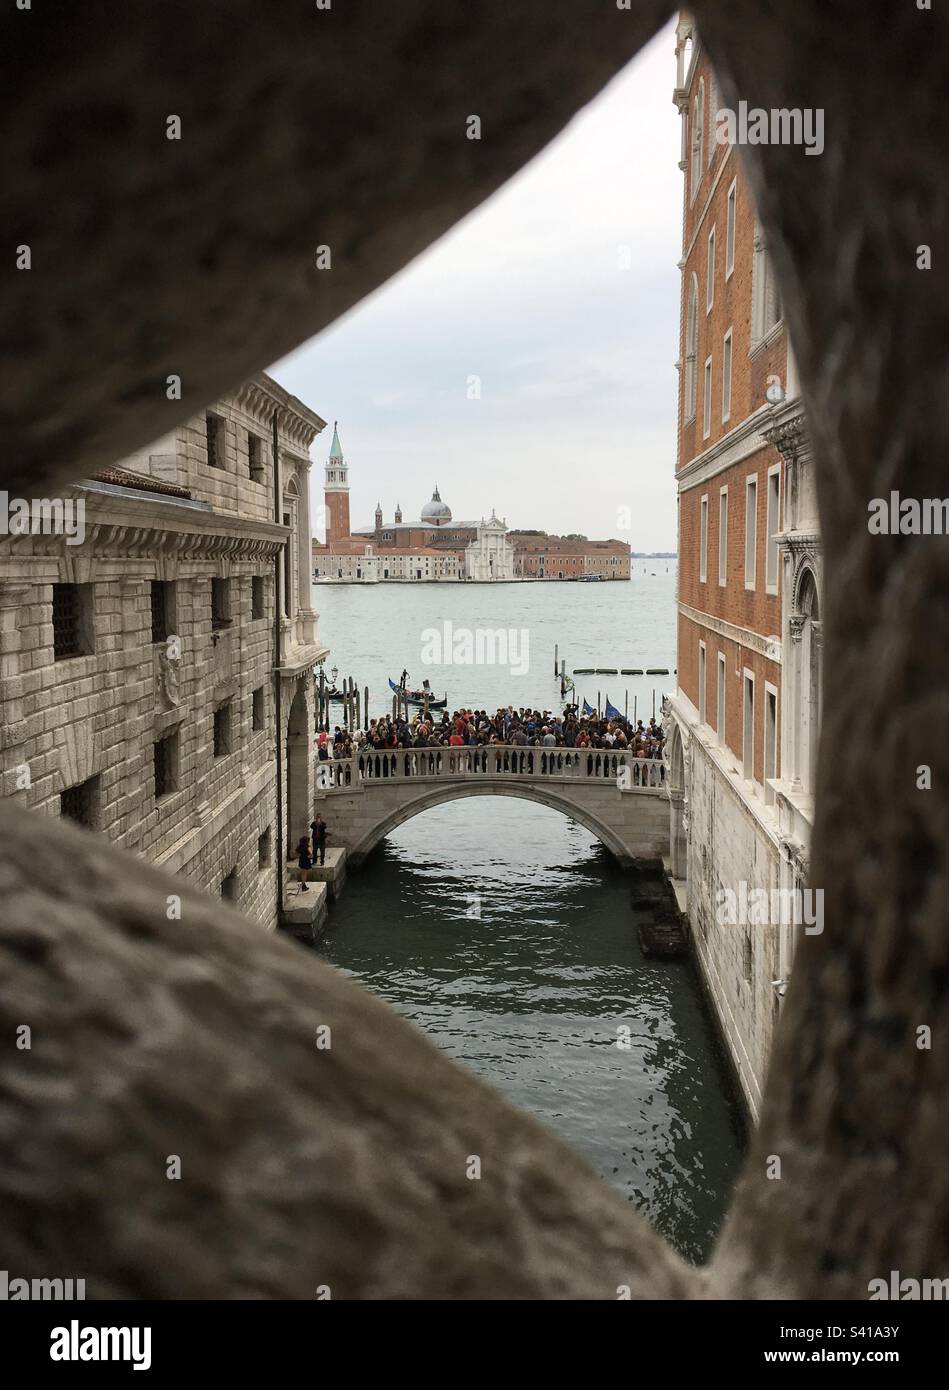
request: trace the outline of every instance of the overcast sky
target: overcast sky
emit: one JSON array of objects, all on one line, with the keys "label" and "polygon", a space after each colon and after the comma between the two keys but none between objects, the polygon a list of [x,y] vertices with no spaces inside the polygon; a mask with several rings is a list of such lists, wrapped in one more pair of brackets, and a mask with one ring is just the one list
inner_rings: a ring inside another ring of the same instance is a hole
[{"label": "overcast sky", "polygon": [[[388,521],[400,501],[406,522],[415,519],[437,483],[457,519],[477,518],[494,508],[513,526],[625,539],[637,550],[675,549],[676,371],[682,195],[679,118],[671,98],[675,80],[673,23],[530,165],[412,264],[327,330],[270,369],[277,380],[330,422],[311,450],[315,501],[319,503],[334,418],[350,469],[352,525],[369,525],[378,498]],[[481,377],[481,400],[467,399],[470,376]]]}]

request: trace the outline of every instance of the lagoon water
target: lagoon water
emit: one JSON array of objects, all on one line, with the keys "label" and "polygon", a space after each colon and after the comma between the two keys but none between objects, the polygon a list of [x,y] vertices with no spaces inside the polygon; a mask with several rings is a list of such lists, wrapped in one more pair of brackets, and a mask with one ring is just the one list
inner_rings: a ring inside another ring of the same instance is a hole
[{"label": "lagoon water", "polygon": [[[448,1053],[562,1135],[690,1260],[705,1260],[719,1228],[742,1154],[738,1117],[691,962],[644,959],[631,925],[628,878],[586,829],[544,806],[516,799],[477,796],[429,810],[398,828],[349,879],[318,950],[329,961],[390,1002]],[[407,666],[412,683],[427,677],[449,705],[558,707],[559,687],[552,674],[555,642],[568,666],[675,667],[674,561],[639,561],[631,583],[315,586],[321,636],[333,650],[329,663],[370,689],[372,715],[389,705],[386,680]],[[514,630],[526,636],[529,668],[521,676],[495,665],[421,664],[427,631],[448,623],[458,629]],[[616,706],[647,715],[675,681],[668,678],[577,678],[578,696],[596,702],[597,686]]]}]

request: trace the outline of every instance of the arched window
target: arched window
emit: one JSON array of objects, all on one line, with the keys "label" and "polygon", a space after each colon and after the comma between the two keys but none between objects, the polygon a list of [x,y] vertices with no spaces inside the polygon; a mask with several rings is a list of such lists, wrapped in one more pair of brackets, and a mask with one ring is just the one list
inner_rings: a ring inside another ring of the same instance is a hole
[{"label": "arched window", "polygon": [[684,368],[684,409],[683,419],[686,424],[695,417],[696,407],[698,312],[698,285],[696,276],[693,272],[690,278],[688,295]]},{"label": "arched window", "polygon": [[815,791],[818,748],[822,709],[822,651],[819,594],[813,571],[808,567],[801,576],[797,592],[796,614],[792,616],[792,639],[797,647],[793,662],[797,685],[797,720],[800,742],[795,771],[804,791],[810,793]]},{"label": "arched window", "polygon": [[768,253],[760,224],[756,223],[753,244],[752,297],[752,318],[751,329],[752,347],[760,341],[781,321],[782,309],[779,291],[772,261]]},{"label": "arched window", "polygon": [[693,105],[690,184],[690,201],[694,201],[700,184],[703,170],[704,127],[705,111],[705,88],[703,79],[699,84],[698,92]]}]

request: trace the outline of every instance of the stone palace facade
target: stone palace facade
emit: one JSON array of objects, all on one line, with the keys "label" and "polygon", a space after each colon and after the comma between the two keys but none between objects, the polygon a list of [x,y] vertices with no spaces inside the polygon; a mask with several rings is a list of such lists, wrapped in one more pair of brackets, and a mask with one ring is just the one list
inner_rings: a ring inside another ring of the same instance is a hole
[{"label": "stone palace facade", "polygon": [[39,531],[0,538],[0,719],[4,794],[48,815],[71,818],[233,904],[269,928],[279,923],[284,897],[286,852],[307,829],[313,802],[313,667],[326,657],[311,601],[308,451],[325,422],[263,373],[150,448],[67,489],[67,498],[85,513],[81,542]]}]

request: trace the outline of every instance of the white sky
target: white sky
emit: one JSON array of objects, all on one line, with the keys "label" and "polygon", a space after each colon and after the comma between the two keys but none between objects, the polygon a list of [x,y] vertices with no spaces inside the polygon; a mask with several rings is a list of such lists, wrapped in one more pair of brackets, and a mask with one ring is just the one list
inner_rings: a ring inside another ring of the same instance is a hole
[{"label": "white sky", "polygon": [[[530,165],[407,268],[323,333],[268,370],[330,423],[312,448],[314,503],[322,501],[323,472],[335,418],[350,471],[352,525],[370,525],[377,498],[388,521],[400,501],[406,521],[415,520],[436,483],[458,520],[498,511],[513,526],[625,539],[637,550],[675,550],[676,406],[682,194],[679,117],[671,99],[675,79],[673,22]],[[481,377],[482,399],[467,399],[468,376]],[[624,507],[632,512],[631,526],[623,528]]]}]

